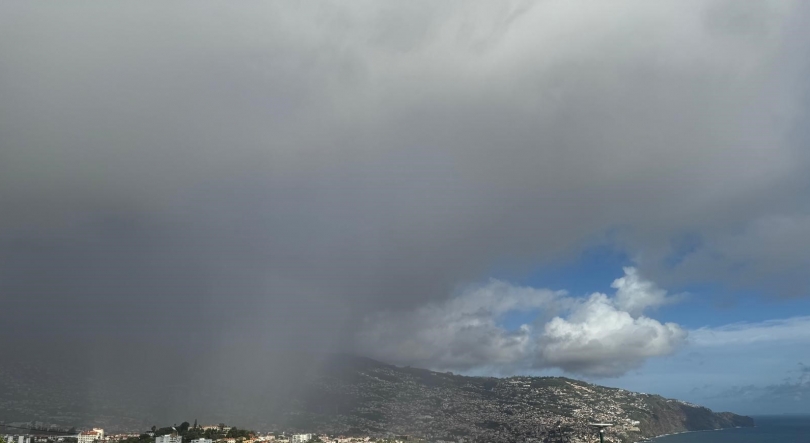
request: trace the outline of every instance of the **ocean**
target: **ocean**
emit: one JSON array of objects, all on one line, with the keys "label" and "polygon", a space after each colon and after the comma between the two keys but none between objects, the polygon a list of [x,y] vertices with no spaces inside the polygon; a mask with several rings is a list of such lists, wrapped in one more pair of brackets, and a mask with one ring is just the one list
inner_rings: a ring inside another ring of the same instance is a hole
[{"label": "ocean", "polygon": [[655,443],[792,443],[810,443],[810,416],[754,416],[755,428],[739,428],[711,431],[692,432],[659,437],[651,441]]}]

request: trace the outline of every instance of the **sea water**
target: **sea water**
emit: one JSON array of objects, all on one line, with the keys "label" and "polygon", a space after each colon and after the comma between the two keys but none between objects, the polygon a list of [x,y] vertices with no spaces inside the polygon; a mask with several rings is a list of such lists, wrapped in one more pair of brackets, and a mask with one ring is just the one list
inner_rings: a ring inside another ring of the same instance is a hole
[{"label": "sea water", "polygon": [[673,435],[664,436],[651,440],[655,443],[792,443],[810,443],[810,415],[804,416],[766,416],[754,417],[756,427],[750,428],[737,428],[711,431],[691,432]]}]

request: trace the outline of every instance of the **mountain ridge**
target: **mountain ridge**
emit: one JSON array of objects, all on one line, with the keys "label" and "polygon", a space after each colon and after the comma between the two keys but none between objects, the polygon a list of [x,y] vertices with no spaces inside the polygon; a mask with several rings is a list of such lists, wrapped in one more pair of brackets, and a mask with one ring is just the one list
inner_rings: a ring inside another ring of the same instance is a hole
[{"label": "mountain ridge", "polygon": [[[563,430],[573,440],[584,440],[594,435],[587,422],[608,421],[618,425],[607,433],[613,440],[630,441],[679,432],[753,425],[753,419],[728,412],[715,413],[709,409],[678,400],[597,385],[565,377],[476,377],[409,367],[399,367],[365,357],[348,354],[336,354],[325,358],[295,358],[296,377],[285,376],[274,385],[262,385],[255,380],[240,381],[241,390],[190,383],[173,386],[165,384],[138,384],[136,390],[114,380],[91,392],[68,371],[56,368],[1,366],[0,372],[0,419],[35,420],[69,426],[94,426],[133,431],[166,421],[166,417],[186,417],[190,414],[201,419],[222,421],[260,430],[277,430],[382,436],[411,435],[433,440],[504,442],[549,440]],[[272,380],[272,371],[259,368],[254,372]],[[180,406],[160,411],[170,400]],[[43,374],[34,377],[35,369]]]},{"label": "mountain ridge", "polygon": [[308,396],[291,408],[286,424],[294,428],[329,431],[407,434],[438,440],[451,440],[459,437],[484,441],[546,440],[561,427],[567,427],[572,436],[584,437],[593,431],[586,424],[593,421],[610,421],[618,425],[608,433],[623,441],[632,441],[672,433],[753,425],[753,419],[728,412],[714,412],[707,408],[652,394],[636,393],[622,389],[605,387],[566,377],[475,377],[408,367],[398,367],[364,357],[342,354],[327,360]]}]

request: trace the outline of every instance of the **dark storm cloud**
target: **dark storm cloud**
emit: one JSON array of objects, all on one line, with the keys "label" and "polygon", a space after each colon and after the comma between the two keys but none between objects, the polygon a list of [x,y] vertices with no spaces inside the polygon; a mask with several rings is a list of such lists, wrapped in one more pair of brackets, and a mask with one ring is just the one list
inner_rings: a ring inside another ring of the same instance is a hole
[{"label": "dark storm cloud", "polygon": [[[12,318],[0,328],[17,331],[15,344],[135,354],[162,347],[186,365],[218,372],[221,360],[289,350],[352,349],[358,323],[378,311],[412,310],[449,296],[457,285],[481,280],[494,262],[528,267],[571,258],[585,246],[607,242],[628,252],[645,275],[666,284],[706,281],[777,294],[806,294],[809,236],[806,134],[802,134],[806,88],[806,6],[801,2],[761,2],[754,8],[734,2],[625,2],[600,5],[550,1],[537,3],[345,4],[316,3],[227,5],[223,4],[3,4],[0,22],[0,297]],[[698,240],[685,250],[679,242],[685,235]],[[198,361],[184,356],[210,353]]]}]

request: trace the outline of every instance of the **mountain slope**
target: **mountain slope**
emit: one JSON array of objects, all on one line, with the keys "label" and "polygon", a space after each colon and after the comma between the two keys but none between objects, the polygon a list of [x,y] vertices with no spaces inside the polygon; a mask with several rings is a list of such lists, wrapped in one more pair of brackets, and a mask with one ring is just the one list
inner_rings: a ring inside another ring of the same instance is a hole
[{"label": "mountain slope", "polygon": [[617,439],[630,441],[668,433],[753,425],[753,419],[729,413],[714,413],[708,409],[663,397],[598,386],[572,379],[557,377],[514,377],[506,378],[468,377],[413,368],[401,368],[359,357],[341,356],[328,362],[307,394],[292,401],[283,423],[294,428],[334,432],[411,434],[431,439],[456,439],[460,437],[490,441],[511,441],[527,439],[542,439],[561,426],[565,428],[569,436],[582,438],[593,434],[587,423],[594,421],[610,422],[617,425],[608,433]]},{"label": "mountain slope", "polygon": [[[604,387],[562,377],[469,377],[414,368],[392,366],[366,358],[342,355],[322,361],[301,359],[294,362],[299,369],[294,377],[257,369],[255,376],[239,382],[241,388],[214,386],[209,380],[193,381],[172,385],[161,383],[145,384],[134,377],[130,381],[136,385],[124,383],[127,379],[105,380],[47,365],[21,366],[10,362],[0,366],[0,422],[40,421],[69,427],[100,426],[112,430],[142,431],[153,424],[171,424],[168,420],[195,418],[262,430],[276,429],[371,435],[408,434],[435,440],[456,440],[460,438],[490,442],[508,442],[547,439],[553,431],[563,430],[568,437],[582,441],[595,435],[586,424],[595,420],[616,423],[607,435],[615,440],[636,441],[646,437],[677,432],[753,425],[753,419],[728,413],[714,413],[708,409],[657,396]],[[284,385],[260,384],[262,376],[282,381]]]}]

